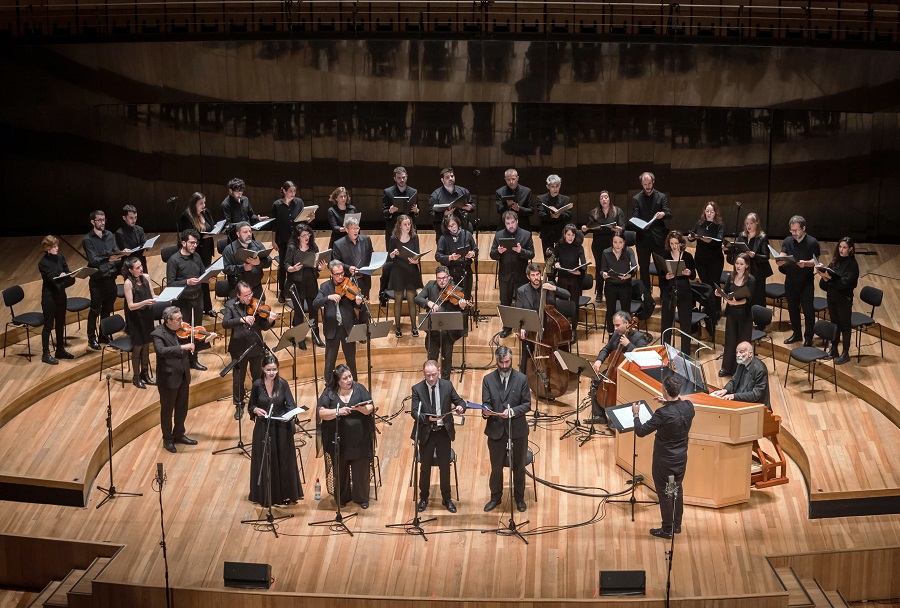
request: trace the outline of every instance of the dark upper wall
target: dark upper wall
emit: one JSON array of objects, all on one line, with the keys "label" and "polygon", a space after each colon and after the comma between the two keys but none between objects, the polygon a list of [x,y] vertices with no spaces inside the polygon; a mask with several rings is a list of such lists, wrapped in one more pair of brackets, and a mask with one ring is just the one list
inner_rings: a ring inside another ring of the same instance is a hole
[{"label": "dark upper wall", "polygon": [[524,183],[540,194],[547,174],[561,174],[564,192],[574,197],[579,221],[585,217],[601,189],[609,189],[620,206],[638,190],[637,174],[646,169],[656,172],[659,188],[669,193],[676,217],[672,227],[689,228],[708,199],[721,203],[729,229],[735,224],[735,199],[760,214],[772,234],[785,234],[787,218],[797,212],[807,216],[812,234],[828,239],[848,234],[869,240],[900,240],[892,210],[897,208],[900,168],[900,52],[841,49],[618,43],[416,40],[374,40],[156,42],[15,46],[0,55],[0,73],[16,92],[0,99],[0,148],[5,196],[23,210],[20,224],[3,226],[8,233],[72,232],[88,228],[87,211],[100,206],[115,218],[122,203],[136,204],[148,229],[173,230],[175,211],[164,202],[175,194],[184,202],[195,189],[205,192],[215,215],[229,177],[242,176],[258,211],[268,210],[285,178],[296,181],[306,202],[327,205],[326,196],[338,184],[348,187],[370,226],[379,219],[380,189],[391,184],[391,168],[402,163],[411,171],[410,183],[426,194],[438,186],[437,169],[453,164],[460,183],[479,193],[484,226],[498,222],[492,196],[508,166],[518,167]]}]

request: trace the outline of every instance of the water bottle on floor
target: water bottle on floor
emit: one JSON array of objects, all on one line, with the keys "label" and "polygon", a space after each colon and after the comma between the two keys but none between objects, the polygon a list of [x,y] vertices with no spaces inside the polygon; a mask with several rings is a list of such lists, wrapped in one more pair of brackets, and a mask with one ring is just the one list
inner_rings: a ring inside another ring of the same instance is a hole
[{"label": "water bottle on floor", "polygon": [[317,500],[321,500],[321,485],[318,477],[316,479],[314,487],[314,499]]}]

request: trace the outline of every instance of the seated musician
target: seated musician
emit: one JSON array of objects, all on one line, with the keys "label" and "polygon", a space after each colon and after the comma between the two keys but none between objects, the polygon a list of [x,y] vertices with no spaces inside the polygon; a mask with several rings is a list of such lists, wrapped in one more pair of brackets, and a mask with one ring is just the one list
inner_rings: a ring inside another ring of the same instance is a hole
[{"label": "seated musician", "polygon": [[[526,275],[529,282],[517,289],[516,308],[533,310],[541,314],[541,300],[542,292],[546,292],[545,305],[557,306],[557,299],[567,300],[572,296],[569,292],[549,281],[542,283],[542,275],[540,265],[531,262],[526,268]],[[533,353],[533,342],[526,340],[526,333],[523,328],[520,332],[521,344],[520,371],[526,374],[526,363]],[[569,311],[560,309],[559,312],[567,316]],[[551,345],[555,349],[556,345]]]},{"label": "seated musician", "polygon": [[[635,329],[631,329],[632,319],[630,313],[619,310],[613,316],[613,331],[607,344],[600,350],[595,361],[592,365],[596,373],[601,373],[602,364],[610,355],[617,352],[630,352],[636,348],[647,346],[648,342],[644,333]],[[584,422],[591,424],[607,424],[607,418],[603,404],[599,403],[595,395],[600,387],[592,385],[592,417]]]},{"label": "seated musician", "polygon": [[[450,281],[450,272],[446,266],[441,265],[437,267],[434,280],[430,281],[424,286],[415,299],[416,304],[427,311],[442,312],[457,312],[466,310],[469,302],[463,298],[459,299],[457,304],[452,304],[450,296],[444,294],[444,289],[452,289],[453,285]],[[455,344],[463,335],[463,331],[428,331],[428,320],[423,327],[426,331],[425,341],[429,360],[437,361],[439,350],[441,357],[441,378],[449,381],[451,373],[453,349]]]},{"label": "seated musician", "polygon": [[752,403],[763,403],[771,412],[770,396],[769,392],[767,367],[763,362],[754,356],[753,346],[748,342],[742,342],[736,347],[737,370],[731,379],[724,388],[709,393],[713,396],[729,400],[735,400]]}]

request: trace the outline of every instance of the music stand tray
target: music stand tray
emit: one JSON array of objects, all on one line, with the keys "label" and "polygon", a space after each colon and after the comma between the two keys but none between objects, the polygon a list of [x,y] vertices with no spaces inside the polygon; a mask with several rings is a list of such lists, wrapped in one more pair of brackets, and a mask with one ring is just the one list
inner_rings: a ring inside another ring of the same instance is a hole
[{"label": "music stand tray", "polygon": [[369,324],[363,323],[354,325],[346,338],[347,342],[359,342],[364,340],[382,338],[388,336],[394,324],[394,320],[386,320],[384,321],[377,321]]},{"label": "music stand tray", "polygon": [[538,334],[542,332],[542,326],[541,317],[538,312],[533,310],[499,305],[498,310],[503,326],[511,328],[521,329]]},{"label": "music stand tray", "polygon": [[426,313],[420,312],[418,318],[419,326],[425,328],[429,331],[462,331],[464,328],[464,318],[462,312],[438,312]]},{"label": "music stand tray", "polygon": [[288,330],[284,331],[278,343],[273,350],[273,352],[277,352],[291,346],[295,343],[298,344],[304,340],[310,331],[310,327],[306,323],[302,323],[293,327]]},{"label": "music stand tray", "polygon": [[642,423],[648,422],[653,413],[648,404],[645,400],[641,400],[607,408],[606,412],[611,425],[620,433],[631,432],[634,430],[634,417],[631,411],[632,406],[636,403],[640,404],[639,416]]}]

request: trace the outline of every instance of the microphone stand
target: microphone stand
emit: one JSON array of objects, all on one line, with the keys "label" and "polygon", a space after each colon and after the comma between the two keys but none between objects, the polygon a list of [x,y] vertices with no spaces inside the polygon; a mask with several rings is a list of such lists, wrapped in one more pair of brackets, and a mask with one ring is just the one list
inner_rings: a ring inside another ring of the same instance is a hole
[{"label": "microphone stand", "polygon": [[159,494],[159,507],[161,530],[161,540],[159,544],[162,550],[164,565],[164,569],[166,596],[166,604],[167,608],[171,608],[172,602],[171,592],[169,582],[169,571],[167,557],[167,549],[165,533],[164,515],[162,497],[162,491],[166,478],[163,471],[163,467],[162,463],[157,463],[157,477],[153,479],[156,483],[156,487],[151,488]]},{"label": "microphone stand", "polygon": [[514,503],[515,505],[514,493],[513,468],[514,470],[511,431],[511,423],[513,416],[509,416],[507,424],[507,457],[509,466],[508,485],[509,500],[510,510],[508,523],[506,527],[490,530],[481,531],[482,533],[489,532],[493,532],[509,536],[515,536],[522,540],[526,545],[529,544],[521,533],[518,528],[528,524],[529,520],[516,524],[514,517]]},{"label": "microphone stand", "polygon": [[344,516],[341,511],[341,489],[340,456],[339,411],[341,403],[339,398],[335,409],[335,421],[334,454],[332,472],[334,483],[334,494],[336,505],[336,513],[333,519],[308,523],[309,526],[328,526],[333,530],[345,532],[352,537],[353,533],[346,525],[345,520],[356,517],[358,513],[352,513]]},{"label": "microphone stand", "polygon": [[[315,394],[319,394],[319,388],[316,355],[316,347],[318,345],[324,348],[324,344],[314,328],[314,324],[310,318],[302,308],[302,303],[297,293],[295,284],[291,283],[289,290],[289,294],[295,306],[295,313],[298,309],[304,317],[304,320],[310,329],[312,335],[313,365],[315,388]],[[294,396],[298,394],[297,389],[296,354],[297,344],[295,339],[291,338],[294,365],[293,384]],[[305,434],[308,438],[312,437],[310,431],[304,427],[304,423],[310,422],[310,419],[300,421],[298,416],[297,421],[297,427],[299,431]]]},{"label": "microphone stand", "polygon": [[111,374],[106,373],[107,389],[107,414],[106,421],[108,440],[108,458],[110,481],[109,487],[105,488],[98,486],[97,489],[107,495],[97,506],[97,510],[107,502],[119,496],[134,497],[138,497],[144,495],[141,493],[125,492],[116,490],[113,479],[113,446],[112,413],[110,382]]},{"label": "microphone stand", "polygon": [[625,482],[630,486],[630,496],[628,500],[620,499],[612,499],[607,501],[611,503],[631,504],[631,521],[634,522],[635,518],[635,504],[645,504],[647,505],[658,504],[658,501],[650,500],[636,500],[635,493],[637,484],[643,482],[645,476],[636,474],[636,434],[632,428],[633,448],[632,459],[631,480]]},{"label": "microphone stand", "polygon": [[267,417],[267,423],[264,444],[264,453],[256,483],[259,488],[262,484],[263,471],[265,470],[266,476],[266,487],[265,498],[267,505],[267,513],[265,518],[245,520],[240,521],[243,524],[261,524],[267,531],[271,531],[278,538],[277,528],[276,523],[284,519],[292,518],[294,514],[288,514],[277,517],[275,517],[272,511],[271,466],[271,436],[270,434],[274,401],[270,401],[270,406]]},{"label": "microphone stand", "polygon": [[388,524],[384,527],[391,528],[402,528],[409,534],[413,534],[420,535],[424,541],[428,541],[424,530],[421,525],[433,521],[437,518],[420,519],[418,510],[419,494],[419,469],[421,465],[420,442],[418,433],[422,408],[422,402],[420,399],[418,415],[415,417],[414,430],[414,452],[413,475],[413,505],[414,517],[410,521],[403,523]]},{"label": "microphone stand", "polygon": [[669,551],[665,552],[668,564],[667,569],[666,593],[665,602],[666,608],[669,608],[671,586],[672,566],[674,554],[675,524],[675,517],[678,489],[678,485],[674,480],[673,476],[670,476],[671,486],[666,488],[666,494],[672,498],[672,532]]},{"label": "microphone stand", "polygon": [[[251,457],[250,451],[247,448],[242,439],[242,415],[238,420],[239,432],[237,445],[213,451],[213,455],[230,452],[236,450],[243,454],[247,458]],[[250,345],[241,355],[226,366],[220,373],[220,377],[225,377],[231,372],[243,361],[247,358],[254,345]],[[242,404],[244,401],[244,395],[240,395],[240,400]]]}]

